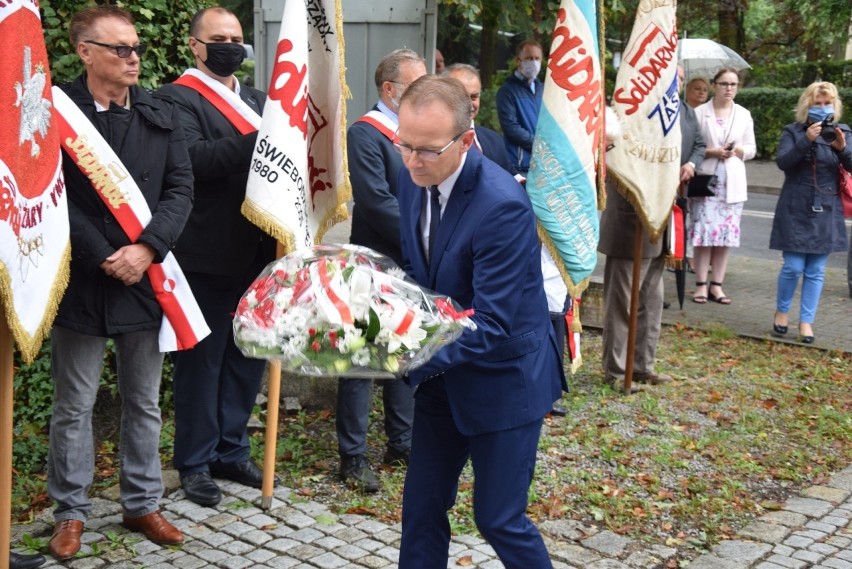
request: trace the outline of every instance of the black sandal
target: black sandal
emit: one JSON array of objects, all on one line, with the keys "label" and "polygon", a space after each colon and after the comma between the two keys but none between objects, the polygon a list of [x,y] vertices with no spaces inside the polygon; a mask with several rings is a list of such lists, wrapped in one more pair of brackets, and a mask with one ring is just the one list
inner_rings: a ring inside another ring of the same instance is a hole
[{"label": "black sandal", "polygon": [[[733,301],[728,297],[723,295],[718,297],[714,295],[710,292],[710,288],[708,288],[708,299],[717,303],[725,305],[730,305]],[[710,283],[710,287],[717,286],[721,289],[723,283],[719,282],[711,281]]]},{"label": "black sandal", "polygon": [[[692,301],[699,304],[705,304],[709,298],[706,296],[700,295],[698,296],[693,296]],[[707,285],[707,281],[701,282],[696,281],[696,287],[705,286]],[[709,293],[709,287],[708,289],[708,295]]]}]

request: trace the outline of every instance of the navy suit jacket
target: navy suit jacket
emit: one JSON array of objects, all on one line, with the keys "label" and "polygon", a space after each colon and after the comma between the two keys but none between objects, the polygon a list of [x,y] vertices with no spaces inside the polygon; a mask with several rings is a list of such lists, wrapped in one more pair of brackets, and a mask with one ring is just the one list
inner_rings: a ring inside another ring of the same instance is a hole
[{"label": "navy suit jacket", "polygon": [[[373,249],[391,258],[398,265],[402,266],[399,238],[399,209],[397,201],[397,182],[399,171],[404,169],[401,157],[389,139],[367,122],[354,122],[347,132],[347,143],[348,163],[354,203],[352,217],[350,242]],[[379,110],[375,105],[372,110]]]},{"label": "navy suit jacket", "polygon": [[447,202],[436,237],[431,266],[424,256],[420,224],[422,188],[414,184],[405,168],[400,172],[398,190],[401,218],[401,242],[406,272],[421,285],[453,298],[466,308],[474,308],[477,330],[466,330],[457,341],[443,348],[423,366],[410,372],[406,380],[413,386],[443,373],[449,403],[455,424],[462,434],[470,436],[514,428],[542,418],[560,396],[564,379],[543,288],[536,220],[527,194],[510,174],[476,151],[468,152],[466,162]]},{"label": "navy suit jacket", "polygon": [[514,176],[518,172],[516,167],[508,160],[503,137],[495,131],[486,127],[476,124],[475,129],[476,136],[479,141],[482,148],[482,153]]}]

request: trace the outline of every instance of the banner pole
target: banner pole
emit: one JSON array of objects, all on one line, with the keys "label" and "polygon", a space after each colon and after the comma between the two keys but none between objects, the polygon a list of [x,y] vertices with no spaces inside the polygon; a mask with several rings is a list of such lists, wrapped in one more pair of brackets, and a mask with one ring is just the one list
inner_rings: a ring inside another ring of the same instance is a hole
[{"label": "banner pole", "polygon": [[6,465],[0,467],[0,569],[8,569],[10,554],[11,496],[12,490],[12,483],[13,399],[14,393],[13,378],[14,374],[13,349],[12,335],[7,323],[5,312],[0,317],[0,417],[0,465]]}]

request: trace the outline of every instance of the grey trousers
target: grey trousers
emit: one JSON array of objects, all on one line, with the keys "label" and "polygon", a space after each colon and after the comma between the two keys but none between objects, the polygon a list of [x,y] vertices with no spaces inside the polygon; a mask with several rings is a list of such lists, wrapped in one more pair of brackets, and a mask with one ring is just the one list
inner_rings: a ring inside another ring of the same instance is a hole
[{"label": "grey trousers", "polygon": [[[624,379],[627,357],[628,331],[633,263],[631,259],[624,259],[607,257],[605,262],[604,279],[604,310],[602,367],[605,375],[619,379]],[[643,259],[641,268],[636,340],[633,373],[648,374],[654,373],[657,346],[660,334],[664,292],[663,279],[665,258],[660,256],[652,259]]]},{"label": "grey trousers", "polygon": [[[51,365],[54,384],[54,408],[51,420],[48,462],[48,494],[57,504],[54,515],[56,522],[70,519],[85,521],[93,509],[88,493],[93,481],[94,453],[92,418],[104,357],[106,338],[92,336],[55,326],[51,335],[52,358]],[[159,445],[161,418],[159,403],[159,389],[162,372],[163,354],[159,352],[157,329],[124,334],[114,338],[117,355],[117,378],[122,407],[119,450],[120,464],[120,501],[127,517],[138,517],[159,510],[158,502],[163,493]]]}]

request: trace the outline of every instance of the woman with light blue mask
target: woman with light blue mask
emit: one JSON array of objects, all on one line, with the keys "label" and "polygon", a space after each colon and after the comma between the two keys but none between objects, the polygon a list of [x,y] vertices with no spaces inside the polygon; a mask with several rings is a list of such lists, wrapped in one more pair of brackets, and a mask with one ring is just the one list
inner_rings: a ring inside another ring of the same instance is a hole
[{"label": "woman with light blue mask", "polygon": [[786,175],[776,207],[769,248],[782,251],[784,261],[778,278],[776,310],[773,326],[773,335],[782,336],[788,332],[788,315],[799,280],[802,279],[798,340],[807,344],[814,343],[813,325],[823,285],[826,262],[830,253],[848,250],[839,185],[839,166],[852,172],[852,130],[845,124],[840,124],[842,105],[836,86],[829,82],[814,82],[804,90],[795,109],[797,122],[787,125],[782,133],[775,162]]}]

